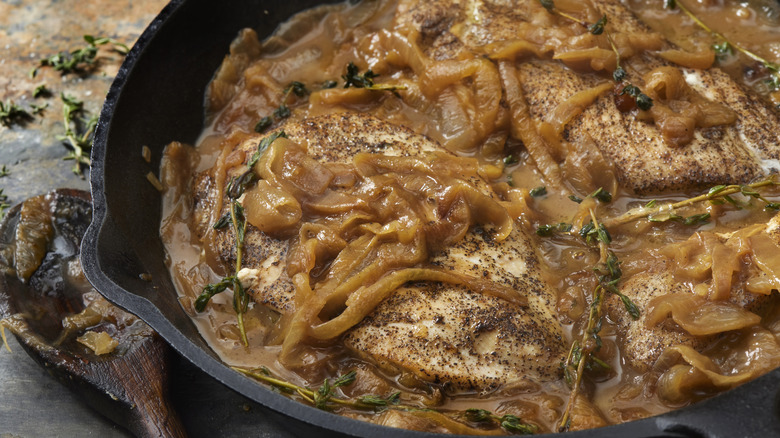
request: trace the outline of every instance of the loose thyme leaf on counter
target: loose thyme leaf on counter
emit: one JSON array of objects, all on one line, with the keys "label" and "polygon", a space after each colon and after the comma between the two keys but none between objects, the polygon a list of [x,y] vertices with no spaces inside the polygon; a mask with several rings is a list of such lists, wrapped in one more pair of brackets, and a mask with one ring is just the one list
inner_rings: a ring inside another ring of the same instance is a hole
[{"label": "loose thyme leaf on counter", "polygon": [[51,92],[46,88],[46,84],[40,84],[33,90],[32,95],[33,98],[39,98],[37,97],[47,96],[51,95]]},{"label": "loose thyme leaf on counter", "polygon": [[93,115],[89,117],[78,117],[85,114],[83,102],[74,97],[61,93],[60,97],[63,103],[63,124],[65,128],[65,135],[57,135],[57,139],[64,142],[71,150],[64,158],[66,160],[75,160],[73,172],[78,175],[82,175],[82,166],[88,166],[91,164],[90,155],[94,131],[97,125],[97,115]]},{"label": "loose thyme leaf on counter", "polygon": [[19,105],[10,100],[5,102],[0,101],[0,124],[10,127],[13,124],[18,124],[23,122],[32,118],[31,114]]},{"label": "loose thyme leaf on counter", "polygon": [[[51,67],[64,74],[78,71],[94,64],[98,51],[98,46],[108,44],[112,44],[115,51],[125,56],[129,52],[129,48],[124,44],[110,38],[97,38],[91,35],[83,35],[84,40],[89,45],[70,51],[63,51],[45,58],[41,59],[39,67]],[[31,77],[35,77],[36,69],[31,72]]]}]

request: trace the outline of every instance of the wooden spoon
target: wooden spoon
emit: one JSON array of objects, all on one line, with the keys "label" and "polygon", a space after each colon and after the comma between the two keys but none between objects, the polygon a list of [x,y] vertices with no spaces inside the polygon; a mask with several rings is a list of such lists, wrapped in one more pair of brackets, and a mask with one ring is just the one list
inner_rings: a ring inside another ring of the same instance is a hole
[{"label": "wooden spoon", "polygon": [[[13,332],[29,355],[67,386],[85,398],[90,406],[139,437],[185,437],[186,433],[168,398],[168,374],[171,351],[166,343],[142,321],[108,303],[87,282],[80,269],[79,250],[81,239],[91,220],[91,202],[89,193],[75,190],[58,190],[51,193],[30,199],[10,210],[0,227],[0,315],[3,319],[2,324]],[[110,349],[117,342],[110,352],[99,354],[101,348]],[[83,337],[88,331],[94,334]]]}]

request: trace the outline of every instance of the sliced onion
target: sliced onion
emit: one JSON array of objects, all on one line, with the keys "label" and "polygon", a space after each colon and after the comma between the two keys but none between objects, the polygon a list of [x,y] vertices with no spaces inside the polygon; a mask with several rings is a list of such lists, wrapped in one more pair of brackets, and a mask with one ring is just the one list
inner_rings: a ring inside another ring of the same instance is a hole
[{"label": "sliced onion", "polygon": [[645,326],[650,329],[662,322],[670,315],[679,326],[690,334],[697,336],[711,335],[753,326],[760,322],[761,317],[744,309],[736,304],[725,301],[710,301],[703,297],[696,295],[682,292],[659,296],[650,301],[647,312]]}]

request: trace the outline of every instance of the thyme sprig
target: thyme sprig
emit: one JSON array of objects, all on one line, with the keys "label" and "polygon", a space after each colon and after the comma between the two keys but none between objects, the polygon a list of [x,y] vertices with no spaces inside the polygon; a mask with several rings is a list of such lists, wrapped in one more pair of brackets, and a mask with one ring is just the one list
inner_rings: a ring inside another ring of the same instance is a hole
[{"label": "thyme sprig", "polygon": [[744,207],[730,195],[740,194],[751,199],[757,199],[764,203],[764,208],[768,210],[780,210],[780,203],[772,202],[766,199],[757,189],[778,186],[774,175],[766,179],[748,185],[718,185],[709,189],[706,193],[677,202],[661,204],[655,201],[650,201],[646,205],[635,208],[621,215],[605,220],[606,226],[611,227],[625,224],[643,218],[656,222],[664,222],[668,220],[678,220],[689,225],[696,225],[710,218],[704,214],[690,216],[685,218],[676,213],[681,209],[702,202],[709,202],[713,204],[722,204],[727,202],[738,208]]},{"label": "thyme sprig", "polygon": [[14,124],[20,124],[32,118],[32,115],[22,107],[11,100],[9,100],[4,102],[0,100],[0,124],[9,127]]},{"label": "thyme sprig", "polygon": [[664,0],[664,8],[672,10],[678,8],[690,18],[694,23],[720,41],[720,43],[713,44],[713,48],[720,57],[732,52],[732,49],[735,49],[753,60],[762,64],[769,72],[770,77],[769,84],[773,91],[780,89],[780,65],[773,63],[751,51],[731,41],[721,33],[714,30],[705,23],[699,18],[679,0]]},{"label": "thyme sprig", "polygon": [[233,292],[233,307],[237,317],[237,321],[243,344],[248,347],[248,341],[243,316],[247,311],[249,303],[249,296],[238,278],[238,273],[242,268],[243,251],[247,224],[243,207],[238,200],[250,186],[257,181],[258,177],[254,171],[254,167],[262,154],[275,140],[281,137],[286,137],[285,131],[278,131],[264,138],[259,142],[256,150],[247,162],[247,170],[237,177],[232,178],[226,187],[226,191],[230,204],[228,213],[220,218],[212,227],[217,230],[231,226],[235,241],[235,249],[236,257],[233,274],[224,278],[218,282],[206,285],[194,304],[196,311],[202,312],[212,297],[231,288]]},{"label": "thyme sprig", "polygon": [[[553,0],[539,0],[541,5],[550,13],[564,18],[574,22],[587,29],[588,32],[594,35],[599,35],[604,34],[616,58],[616,67],[612,75],[613,79],[616,83],[621,84],[625,82],[627,74],[621,63],[621,56],[611,34],[607,28],[608,20],[607,16],[603,15],[596,23],[589,23],[556,8]],[[626,83],[620,94],[626,94],[633,98],[638,108],[645,111],[649,110],[653,104],[653,100],[645,94],[636,86],[630,83]]]},{"label": "thyme sprig", "polygon": [[[238,367],[231,367],[235,370],[247,376],[266,383],[279,390],[291,394],[296,394],[309,403],[319,409],[326,410],[332,410],[336,405],[355,409],[380,412],[390,409],[405,411],[436,411],[433,409],[401,404],[400,399],[401,391],[395,391],[384,397],[370,394],[354,398],[343,397],[336,393],[337,388],[349,386],[356,380],[356,372],[352,371],[336,378],[332,383],[327,379],[316,389],[297,385],[273,376],[268,368],[264,367],[252,370]],[[537,426],[523,422],[519,417],[510,414],[499,416],[483,409],[468,409],[456,416],[472,423],[496,424],[509,433],[533,434],[538,430]]]},{"label": "thyme sprig", "polygon": [[129,52],[129,48],[124,44],[113,39],[104,37],[98,38],[91,35],[84,35],[83,38],[87,45],[83,47],[69,51],[63,51],[40,60],[39,66],[33,69],[30,73],[31,78],[35,76],[39,67],[50,67],[64,75],[68,73],[77,72],[94,65],[98,51],[98,46],[109,44],[113,45],[113,50],[125,56]]},{"label": "thyme sprig", "polygon": [[291,115],[291,111],[287,105],[288,99],[291,94],[294,94],[299,97],[303,97],[310,93],[304,84],[298,81],[293,81],[285,87],[280,105],[273,111],[271,115],[265,116],[255,125],[254,130],[259,133],[263,133],[275,123],[273,122],[278,122],[290,116]]},{"label": "thyme sprig", "polygon": [[2,165],[2,167],[0,169],[0,178],[3,177],[10,175],[10,171],[7,167],[7,165]]},{"label": "thyme sprig", "polygon": [[617,257],[609,248],[611,238],[605,227],[598,220],[593,209],[588,209],[592,220],[580,230],[580,234],[590,246],[596,241],[600,255],[600,259],[593,271],[597,278],[598,284],[593,293],[593,298],[589,309],[588,322],[581,339],[573,342],[563,366],[565,380],[571,389],[568,402],[559,425],[559,431],[567,431],[571,421],[571,412],[581,388],[582,379],[586,370],[601,369],[610,369],[610,366],[595,356],[602,346],[602,340],[599,333],[602,327],[602,309],[606,291],[619,296],[629,314],[636,320],[639,316],[639,309],[630,299],[619,291],[617,285],[622,275]]},{"label": "thyme sprig", "polygon": [[63,103],[63,124],[65,128],[65,135],[57,135],[57,139],[66,144],[70,149],[63,160],[75,160],[73,172],[78,175],[83,175],[82,166],[91,166],[90,155],[94,133],[98,119],[97,115],[92,115],[88,117],[85,110],[83,101],[71,96],[61,93],[60,97]]},{"label": "thyme sprig", "polygon": [[521,419],[515,415],[507,414],[500,416],[495,414],[490,411],[483,409],[470,408],[465,411],[464,415],[467,420],[475,423],[492,424],[498,424],[502,428],[508,432],[526,435],[532,435],[538,431],[537,426],[531,424],[523,423]]}]

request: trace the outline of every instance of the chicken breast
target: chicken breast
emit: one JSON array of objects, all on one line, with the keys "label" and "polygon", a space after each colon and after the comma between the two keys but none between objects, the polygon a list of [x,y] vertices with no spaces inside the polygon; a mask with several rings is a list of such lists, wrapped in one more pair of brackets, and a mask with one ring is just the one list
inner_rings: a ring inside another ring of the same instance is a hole
[{"label": "chicken breast", "polygon": [[558,379],[565,348],[561,327],[553,312],[554,296],[549,286],[541,280],[538,262],[528,237],[516,229],[505,242],[492,242],[489,234],[476,228],[460,243],[435,256],[432,263],[448,270],[465,273],[507,286],[527,297],[527,305],[512,304],[495,297],[478,294],[463,287],[444,284],[420,284],[408,285],[386,300],[368,317],[346,335],[345,344],[385,367],[410,372],[423,381],[448,384],[450,390],[488,392],[497,388],[512,389],[535,387],[536,383]]},{"label": "chicken breast", "polygon": [[[625,311],[622,303],[617,296],[609,296],[606,301],[610,318],[616,325],[621,336],[617,340],[628,363],[636,369],[642,372],[648,371],[667,348],[677,345],[689,346],[699,351],[704,351],[715,341],[720,338],[720,334],[694,336],[687,332],[670,318],[665,319],[655,326],[648,323],[650,304],[653,299],[672,294],[695,294],[690,283],[681,281],[674,275],[677,267],[673,260],[658,256],[659,262],[649,270],[632,276],[620,288],[642,311],[638,320],[633,320]],[[735,285],[726,300],[737,307],[763,316],[769,305],[776,301],[776,296],[748,292],[744,286]],[[780,247],[780,215],[775,215],[768,223],[763,231],[776,245]],[[719,240],[725,243],[730,235],[719,235]]]},{"label": "chicken breast", "polygon": [[[496,282],[519,293],[527,304],[516,304],[470,290],[466,287],[435,283],[419,283],[402,287],[378,307],[360,324],[345,334],[346,345],[360,355],[389,368],[413,374],[424,381],[443,384],[454,391],[490,391],[500,387],[528,387],[538,382],[557,378],[565,348],[562,328],[555,317],[553,292],[542,279],[538,262],[529,238],[517,228],[505,241],[495,243],[490,232],[479,227],[470,231],[464,240],[434,256],[431,262],[436,267]],[[347,163],[355,153],[366,152],[393,155],[411,155],[443,149],[431,140],[401,127],[388,124],[370,116],[355,114],[334,114],[286,124],[282,128],[292,141],[307,145],[310,155],[321,161]],[[281,313],[292,313],[295,309],[295,290],[284,265],[289,243],[271,237],[250,226],[247,231],[244,249],[243,269],[239,272],[240,280],[257,303],[268,306]],[[215,241],[220,258],[227,261],[234,258],[232,233],[218,233]],[[244,141],[238,148],[254,151],[261,136]],[[476,179],[470,182],[484,192],[494,195],[484,180]]]},{"label": "chicken breast", "polygon": [[[640,119],[635,112],[621,112],[616,105],[613,92],[605,93],[565,126],[561,150],[576,150],[581,139],[593,140],[600,151],[614,166],[620,184],[640,194],[705,187],[728,183],[746,183],[780,170],[780,116],[771,107],[717,68],[702,70],[677,67],[650,52],[629,59],[628,81],[641,87],[645,84],[642,75],[656,68],[670,66],[680,70],[687,85],[706,100],[723,104],[736,113],[736,123],[696,129],[691,142],[682,147],[670,147],[656,124]],[[611,80],[609,73],[576,72],[559,61],[550,59],[555,48],[567,35],[560,34],[552,24],[552,16],[535,1],[517,1],[481,0],[474,1],[436,0],[403,2],[396,17],[399,26],[412,26],[420,32],[423,51],[432,59],[455,59],[465,46],[471,51],[489,51],[490,46],[518,39],[518,28],[532,23],[536,31],[531,37],[539,52],[534,60],[524,59],[517,67],[519,79],[531,117],[536,124],[547,120],[558,106],[577,93]],[[594,22],[605,14],[612,32],[644,36],[649,39],[661,39],[617,0],[593,0],[587,21]],[[662,39],[659,46],[664,49],[675,48]]]}]

